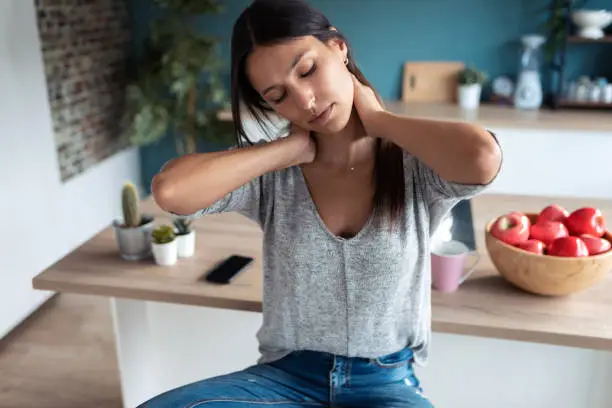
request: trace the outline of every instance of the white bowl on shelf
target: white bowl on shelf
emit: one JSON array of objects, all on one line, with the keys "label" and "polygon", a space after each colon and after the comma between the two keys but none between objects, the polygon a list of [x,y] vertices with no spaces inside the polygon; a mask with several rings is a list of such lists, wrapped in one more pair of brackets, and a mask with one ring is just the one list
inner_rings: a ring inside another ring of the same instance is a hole
[{"label": "white bowl on shelf", "polygon": [[612,23],[612,11],[605,10],[578,10],[571,13],[571,17],[573,22],[579,29],[578,35],[581,37],[591,39],[600,39],[604,37],[604,33],[603,29]]}]

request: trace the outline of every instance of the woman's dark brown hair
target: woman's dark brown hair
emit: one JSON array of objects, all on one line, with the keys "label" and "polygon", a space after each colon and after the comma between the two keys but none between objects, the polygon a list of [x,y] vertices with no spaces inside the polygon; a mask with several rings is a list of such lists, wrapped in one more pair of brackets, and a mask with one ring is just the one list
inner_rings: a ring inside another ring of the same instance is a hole
[{"label": "woman's dark brown hair", "polygon": [[[237,135],[237,142],[240,147],[245,143],[253,144],[244,130],[241,118],[241,111],[244,107],[261,124],[270,119],[268,114],[273,110],[252,86],[245,72],[245,61],[256,45],[270,45],[287,41],[303,36],[313,36],[324,43],[333,38],[342,39],[348,46],[348,68],[362,84],[372,87],[354,61],[349,43],[339,31],[331,29],[332,25],[324,15],[312,7],[304,0],[255,0],[238,18],[233,28],[231,44],[231,96],[233,120]],[[405,192],[402,149],[394,144],[378,138],[374,176],[375,190],[373,206],[376,221],[389,220],[393,226],[404,214]],[[382,102],[381,97],[377,94],[378,99]]]}]

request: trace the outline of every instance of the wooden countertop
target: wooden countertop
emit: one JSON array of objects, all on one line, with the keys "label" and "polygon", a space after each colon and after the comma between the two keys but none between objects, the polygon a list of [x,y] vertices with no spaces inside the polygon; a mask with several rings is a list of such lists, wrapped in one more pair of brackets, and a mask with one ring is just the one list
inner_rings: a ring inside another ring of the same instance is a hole
[{"label": "wooden countertop", "polygon": [[[33,279],[33,285],[36,289],[206,306],[260,312],[262,299],[261,264],[261,232],[258,226],[240,215],[229,213],[213,215],[201,218],[194,224],[197,234],[197,249],[194,257],[180,260],[172,267],[157,266],[150,260],[138,262],[123,261],[118,255],[112,228],[108,227]],[[485,194],[471,200],[477,246],[483,257],[477,269],[456,293],[448,294],[432,291],[432,325],[434,331],[469,335],[520,340],[570,346],[612,350],[612,273],[597,285],[583,292],[560,298],[549,298],[528,294],[508,284],[495,270],[486,254],[483,231],[486,222],[504,212],[512,210],[537,211],[552,202],[566,206],[570,210],[586,205],[598,206],[612,221],[612,201],[569,198],[556,198]],[[253,256],[257,261],[229,286],[214,286],[198,280],[211,266],[226,256],[236,253]],[[145,202],[145,210],[156,214],[158,224],[170,220],[150,199]]]},{"label": "wooden countertop", "polygon": [[[393,113],[409,116],[439,120],[458,121],[467,121],[477,123],[488,128],[499,128],[541,130],[555,130],[596,131],[612,133],[612,109],[603,110],[571,109],[560,109],[556,111],[546,108],[534,111],[518,110],[511,106],[504,106],[484,103],[476,111],[463,111],[457,104],[443,103],[407,103],[400,101],[385,101],[386,108]],[[231,112],[224,111],[219,114],[221,120],[231,121]]]}]

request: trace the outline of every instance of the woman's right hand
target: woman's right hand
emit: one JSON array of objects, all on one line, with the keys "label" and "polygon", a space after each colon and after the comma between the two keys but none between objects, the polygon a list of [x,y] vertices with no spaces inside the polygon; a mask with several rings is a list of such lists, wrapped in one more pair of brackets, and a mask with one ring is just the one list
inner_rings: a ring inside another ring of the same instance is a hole
[{"label": "woman's right hand", "polygon": [[297,164],[312,163],[316,156],[316,143],[310,132],[294,124],[292,124],[289,136],[286,137],[287,142],[291,145],[292,152],[296,154],[296,158]]}]

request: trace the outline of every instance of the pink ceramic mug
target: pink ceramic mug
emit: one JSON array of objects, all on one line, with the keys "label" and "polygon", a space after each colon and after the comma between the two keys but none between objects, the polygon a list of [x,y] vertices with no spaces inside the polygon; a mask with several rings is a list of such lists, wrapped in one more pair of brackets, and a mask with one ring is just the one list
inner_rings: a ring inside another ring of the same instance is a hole
[{"label": "pink ceramic mug", "polygon": [[[443,292],[454,292],[474,270],[480,259],[480,255],[476,252],[471,250],[463,243],[455,240],[451,240],[437,243],[433,248],[431,255],[431,267],[433,287],[437,290]],[[469,255],[475,255],[475,260],[471,266],[465,270],[465,264]]]}]

